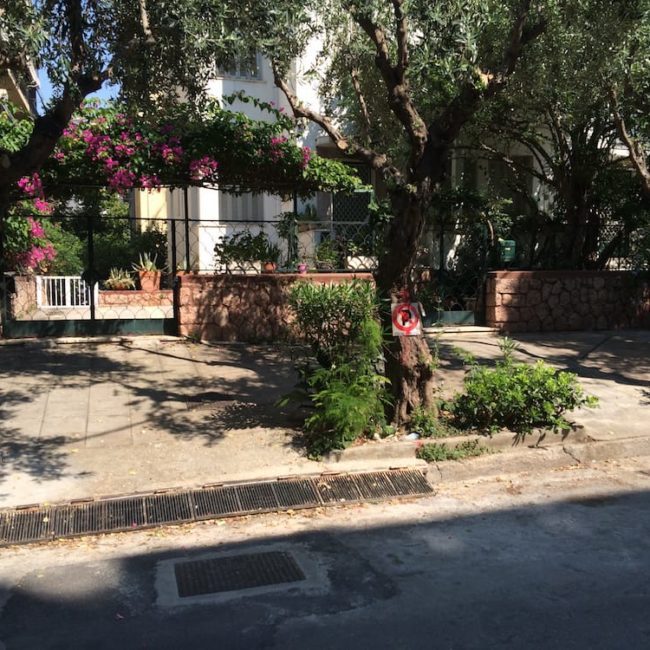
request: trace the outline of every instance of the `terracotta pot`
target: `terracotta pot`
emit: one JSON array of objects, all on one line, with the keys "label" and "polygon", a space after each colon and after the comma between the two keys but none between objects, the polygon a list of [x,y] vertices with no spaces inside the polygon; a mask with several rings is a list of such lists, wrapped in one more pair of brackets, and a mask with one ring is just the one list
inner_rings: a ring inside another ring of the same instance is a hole
[{"label": "terracotta pot", "polygon": [[149,292],[157,291],[160,288],[161,276],[162,275],[160,271],[140,271],[138,272],[141,290]]},{"label": "terracotta pot", "polygon": [[277,266],[275,262],[264,262],[263,265],[263,272],[266,273],[274,273],[276,270]]}]

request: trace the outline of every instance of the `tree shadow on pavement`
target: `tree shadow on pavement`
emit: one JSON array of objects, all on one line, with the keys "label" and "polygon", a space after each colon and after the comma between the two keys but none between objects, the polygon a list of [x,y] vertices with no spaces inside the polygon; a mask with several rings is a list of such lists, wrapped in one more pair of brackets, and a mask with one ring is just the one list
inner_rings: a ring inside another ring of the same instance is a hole
[{"label": "tree shadow on pavement", "polygon": [[[5,482],[11,474],[24,473],[39,481],[53,480],[70,474],[71,447],[101,438],[110,446],[110,435],[119,430],[119,417],[130,418],[132,431],[147,429],[159,432],[159,441],[170,440],[195,441],[210,448],[220,441],[228,430],[291,428],[283,413],[272,406],[293,384],[293,367],[285,354],[272,347],[214,346],[188,345],[180,341],[148,348],[146,344],[132,340],[117,344],[59,344],[48,342],[0,347],[0,481]],[[64,433],[67,420],[75,417],[86,426],[93,409],[103,409],[105,425],[97,424],[94,431],[84,430],[85,440],[74,440],[63,433],[57,436],[57,424],[50,418],[47,436],[40,437],[39,430],[43,412],[53,414],[50,395],[64,392],[56,415]],[[241,444],[246,446],[246,435],[240,435]],[[100,397],[92,398],[94,390]]]},{"label": "tree shadow on pavement", "polygon": [[[48,564],[46,555],[36,568],[27,566],[0,581],[0,591],[7,596],[1,615],[2,639],[8,647],[52,649],[74,646],[94,649],[199,647],[313,649],[353,647],[362,650],[377,648],[521,648],[551,650],[558,648],[646,648],[650,634],[647,548],[650,496],[646,490],[596,498],[567,495],[567,501],[524,503],[516,507],[469,508],[469,513],[437,509],[433,498],[428,509],[414,507],[412,517],[391,524],[384,505],[352,509],[343,524],[333,525],[322,517],[299,521],[269,519],[275,532],[239,542],[246,529],[216,542],[200,545],[191,539],[192,530],[162,529],[163,540],[137,541],[154,549],[138,552],[123,534],[115,542],[126,546],[121,558],[115,550],[70,554],[71,542]],[[200,603],[185,602],[169,609],[160,609],[158,593],[174,598],[173,563],[279,550],[295,558],[309,580],[280,585],[266,593],[224,593]],[[157,578],[167,565],[173,576],[167,583]]]}]

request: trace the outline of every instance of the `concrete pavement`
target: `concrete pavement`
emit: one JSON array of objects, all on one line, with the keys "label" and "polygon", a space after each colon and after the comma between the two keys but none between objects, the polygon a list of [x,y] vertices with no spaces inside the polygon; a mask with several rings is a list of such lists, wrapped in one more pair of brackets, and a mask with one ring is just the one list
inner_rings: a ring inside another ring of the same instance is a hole
[{"label": "concrete pavement", "polygon": [[50,341],[0,346],[0,506],[16,505],[149,490],[161,488],[314,471],[313,465],[294,443],[296,422],[273,406],[275,401],[292,387],[294,380],[292,365],[285,355],[272,349],[238,346],[214,347],[157,337],[141,337],[110,343],[67,343]]},{"label": "concrete pavement", "polygon": [[[40,341],[0,346],[0,507],[49,502],[220,482],[414,463],[412,444],[400,458],[384,442],[353,449],[349,463],[332,461],[318,463],[308,460],[295,441],[301,422],[275,407],[274,402],[291,388],[295,380],[290,357],[279,348],[236,345],[212,346],[194,344],[172,338],[138,337],[109,343]],[[601,447],[575,447],[568,455],[561,449],[527,450],[507,456],[503,454],[431,468],[433,480],[499,472],[503,468],[526,468],[560,466],[593,459],[650,452],[650,332],[620,332],[520,335],[518,357],[531,361],[540,358],[578,373],[587,391],[600,397],[599,409],[579,411],[574,418]],[[475,333],[439,337],[441,364],[439,372],[443,394],[449,395],[462,385],[464,370],[452,348],[464,348],[486,361],[499,355],[497,338]]]},{"label": "concrete pavement", "polygon": [[[190,526],[58,542],[46,545],[4,549],[0,559],[0,641],[8,650],[229,648],[301,649],[480,650],[496,648],[542,650],[646,650],[650,639],[650,567],[646,551],[650,532],[650,458],[641,458],[552,471],[540,471],[441,485],[437,496],[408,503],[371,505],[207,522]],[[272,591],[245,590],[224,592],[200,602],[181,600],[172,581],[162,579],[176,563],[280,550],[292,555],[304,571],[305,580],[275,585]]]}]

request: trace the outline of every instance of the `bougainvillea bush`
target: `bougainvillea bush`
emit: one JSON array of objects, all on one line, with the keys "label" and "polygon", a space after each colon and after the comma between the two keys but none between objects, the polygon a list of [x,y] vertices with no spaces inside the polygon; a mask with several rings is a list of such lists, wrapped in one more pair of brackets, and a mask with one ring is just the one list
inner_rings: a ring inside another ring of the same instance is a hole
[{"label": "bougainvillea bush", "polygon": [[[239,101],[252,101],[273,118],[268,121],[253,120],[245,115],[225,109],[217,101],[207,102],[199,118],[182,106],[161,122],[153,123],[141,116],[129,115],[116,104],[103,105],[88,101],[68,124],[51,157],[40,171],[20,179],[11,196],[12,203],[5,227],[5,262],[15,269],[42,272],[57,254],[39,227],[40,219],[53,211],[52,199],[65,200],[73,197],[80,188],[106,188],[123,195],[135,188],[152,190],[162,187],[218,187],[237,192],[250,191],[308,195],[318,190],[352,191],[361,184],[350,169],[340,163],[318,157],[308,148],[297,145],[290,135],[292,123],[271,105],[239,95]],[[0,146],[9,151],[19,150],[29,136],[28,119],[0,117]]]}]

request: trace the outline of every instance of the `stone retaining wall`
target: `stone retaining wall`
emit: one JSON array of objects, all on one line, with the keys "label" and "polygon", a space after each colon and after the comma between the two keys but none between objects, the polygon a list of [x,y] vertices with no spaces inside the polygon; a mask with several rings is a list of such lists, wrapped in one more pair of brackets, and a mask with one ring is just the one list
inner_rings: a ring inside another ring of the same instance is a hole
[{"label": "stone retaining wall", "polygon": [[650,282],[631,272],[599,271],[498,271],[488,274],[486,289],[486,324],[506,332],[587,330],[650,327]]},{"label": "stone retaining wall", "polygon": [[264,341],[274,341],[292,338],[291,317],[287,301],[288,289],[294,282],[305,281],[324,283],[350,282],[353,278],[372,280],[372,275],[367,273],[320,273],[308,274],[213,275],[184,275],[179,278],[179,335],[196,337],[206,340],[255,342]]}]

